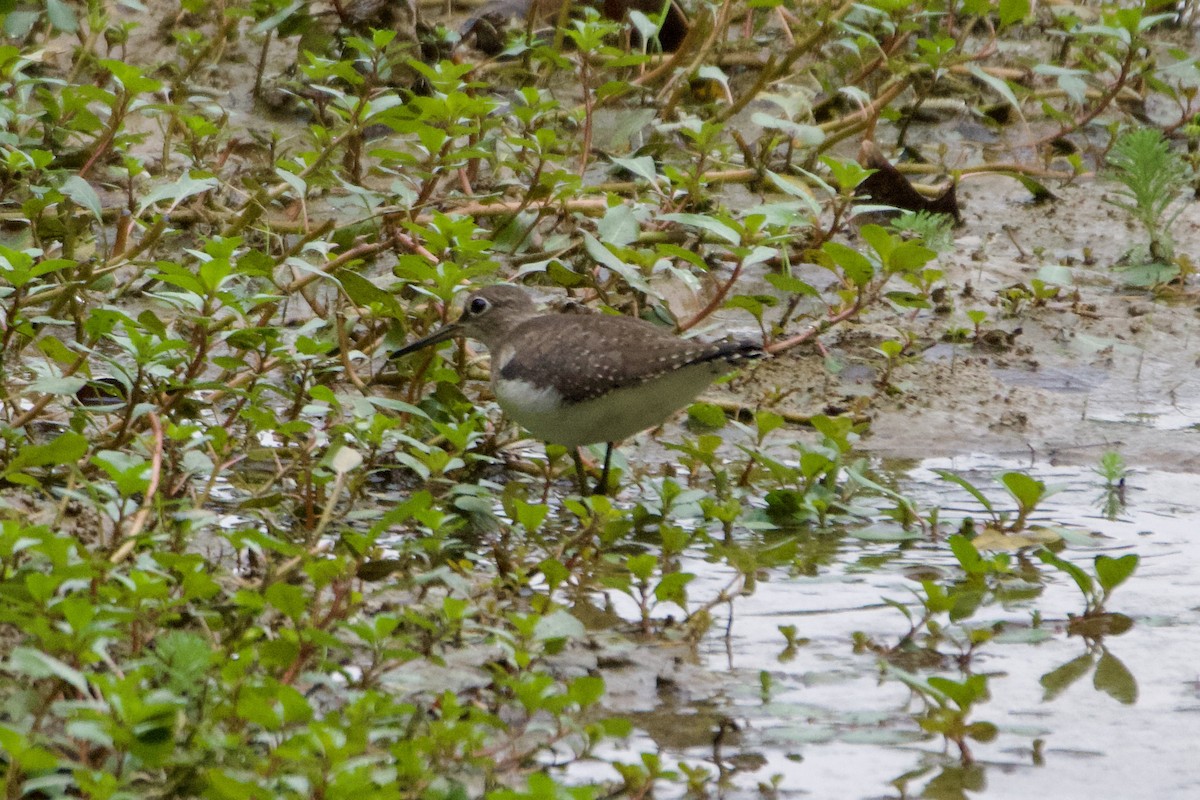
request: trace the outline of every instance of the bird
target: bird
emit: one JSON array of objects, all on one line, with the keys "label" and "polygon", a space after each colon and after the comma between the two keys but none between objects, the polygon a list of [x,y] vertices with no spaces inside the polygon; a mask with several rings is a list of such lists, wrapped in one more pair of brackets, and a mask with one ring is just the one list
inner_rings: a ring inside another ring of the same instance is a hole
[{"label": "bird", "polygon": [[660,425],[713,382],[745,361],[765,356],[762,346],[750,340],[710,343],[678,337],[660,326],[627,316],[585,313],[541,312],[526,289],[514,284],[494,284],[469,293],[459,319],[391,353],[392,360],[461,335],[481,342],[490,351],[490,385],[503,412],[538,439],[569,448],[575,461],[582,494],[588,491],[579,447],[592,444],[606,444],[603,469],[594,494],[606,494],[613,446],[637,432]]}]

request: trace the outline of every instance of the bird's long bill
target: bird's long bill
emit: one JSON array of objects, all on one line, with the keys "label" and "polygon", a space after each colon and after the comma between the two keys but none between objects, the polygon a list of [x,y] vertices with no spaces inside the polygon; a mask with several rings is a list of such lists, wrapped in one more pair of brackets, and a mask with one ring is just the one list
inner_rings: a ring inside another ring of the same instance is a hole
[{"label": "bird's long bill", "polygon": [[450,323],[427,336],[390,353],[390,358],[395,359],[432,345],[451,339],[461,332],[461,326],[457,323]]}]

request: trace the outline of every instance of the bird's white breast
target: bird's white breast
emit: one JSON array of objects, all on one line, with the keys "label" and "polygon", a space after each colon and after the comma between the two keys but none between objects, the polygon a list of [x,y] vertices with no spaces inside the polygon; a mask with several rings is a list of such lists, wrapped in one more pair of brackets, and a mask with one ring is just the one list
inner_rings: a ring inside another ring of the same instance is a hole
[{"label": "bird's white breast", "polygon": [[620,441],[638,432],[661,424],[675,412],[689,403],[718,376],[729,369],[725,365],[699,364],[671,372],[637,385],[615,390],[588,401],[568,404],[553,387],[536,385],[525,380],[500,378],[496,372],[493,386],[499,404],[511,418],[535,436],[547,442],[573,447],[589,444]]}]

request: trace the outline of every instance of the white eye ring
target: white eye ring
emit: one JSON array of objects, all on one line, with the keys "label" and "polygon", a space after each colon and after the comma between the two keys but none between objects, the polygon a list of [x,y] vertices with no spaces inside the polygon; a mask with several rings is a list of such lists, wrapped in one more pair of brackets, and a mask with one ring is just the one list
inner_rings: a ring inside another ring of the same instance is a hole
[{"label": "white eye ring", "polygon": [[477,315],[481,314],[489,308],[490,304],[485,298],[480,297],[476,297],[468,304],[468,311],[473,315]]}]

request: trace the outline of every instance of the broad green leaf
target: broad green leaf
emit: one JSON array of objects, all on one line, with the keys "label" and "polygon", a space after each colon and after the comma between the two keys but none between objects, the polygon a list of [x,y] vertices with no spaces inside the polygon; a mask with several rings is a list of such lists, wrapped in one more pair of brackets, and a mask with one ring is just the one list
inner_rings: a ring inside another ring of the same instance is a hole
[{"label": "broad green leaf", "polygon": [[62,680],[74,688],[82,695],[88,695],[87,681],[83,674],[55,657],[36,649],[25,647],[15,647],[3,665],[3,669],[11,674],[20,675],[37,680],[54,677]]},{"label": "broad green leaf", "polygon": [[33,479],[21,474],[22,470],[32,467],[55,466],[74,464],[86,453],[88,446],[87,437],[75,432],[66,432],[47,443],[38,445],[25,445],[9,463],[3,474],[5,478],[30,485],[36,483]]},{"label": "broad green leaf", "polygon": [[1002,482],[1022,508],[1029,509],[1035,508],[1038,503],[1046,496],[1046,486],[1044,482],[1037,480],[1022,472],[1010,471],[1001,475]]},{"label": "broad green leaf", "polygon": [[628,246],[636,241],[640,231],[640,225],[635,211],[629,204],[619,204],[608,209],[605,214],[597,223],[597,232],[604,243],[620,246]]},{"label": "broad green leaf", "polygon": [[583,636],[586,632],[583,623],[568,611],[561,609],[538,619],[534,629],[534,638],[538,641],[545,641],[555,639],[576,639]]},{"label": "broad green leaf", "polygon": [[686,608],[687,598],[686,587],[695,577],[694,573],[674,572],[663,576],[655,588],[654,593],[657,600],[664,602],[672,602]]},{"label": "broad green leaf", "polygon": [[145,194],[139,206],[137,216],[141,216],[147,209],[159,202],[165,200],[171,200],[169,208],[173,209],[184,200],[199,194],[218,189],[219,183],[215,177],[193,178],[189,175],[183,175],[174,182],[170,184],[158,186]]},{"label": "broad green leaf", "polygon": [[966,491],[983,506],[986,511],[992,513],[994,509],[990,501],[981,491],[963,477],[949,470],[939,469],[934,470],[942,479],[955,484]]},{"label": "broad green leaf", "polygon": [[585,251],[601,266],[608,268],[623,278],[630,287],[638,291],[650,293],[651,289],[640,269],[636,266],[626,263],[611,252],[608,248],[589,233],[585,231],[583,237]]},{"label": "broad green leaf", "polygon": [[999,0],[999,15],[1002,26],[1007,26],[1023,20],[1030,14],[1031,8],[1031,4],[1030,0]]},{"label": "broad green leaf", "polygon": [[1139,556],[1135,554],[1128,554],[1119,558],[1115,558],[1105,555],[1098,555],[1095,559],[1095,570],[1100,586],[1106,594],[1110,593],[1133,573],[1139,562]]},{"label": "broad green leaf", "polygon": [[602,677],[585,675],[571,680],[568,691],[571,698],[582,708],[590,707],[596,703],[603,697],[605,690],[605,683]]},{"label": "broad green leaf", "polygon": [[858,286],[865,286],[875,274],[875,268],[867,257],[845,244],[830,241],[825,243],[822,247],[822,252],[826,255],[836,268],[842,272],[849,281]]},{"label": "broad green leaf", "polygon": [[637,157],[615,157],[611,159],[613,165],[627,171],[633,175],[655,185],[660,178],[654,160],[651,156],[639,156]]},{"label": "broad green leaf", "polygon": [[971,64],[968,69],[974,77],[998,93],[1001,97],[1014,111],[1018,117],[1023,118],[1021,105],[1007,81],[990,74],[985,71],[976,64]]},{"label": "broad green leaf", "polygon": [[1073,563],[1061,558],[1049,550],[1043,549],[1038,552],[1038,556],[1043,562],[1051,565],[1067,573],[1075,582],[1085,597],[1091,598],[1095,590],[1093,579],[1081,568]]},{"label": "broad green leaf", "polygon": [[102,218],[102,204],[99,196],[93,187],[85,180],[77,175],[70,175],[62,184],[60,188],[63,193],[77,204],[89,210],[98,221]]},{"label": "broad green leaf", "polygon": [[742,238],[741,234],[728,225],[712,217],[700,214],[688,213],[661,214],[660,219],[694,227],[707,232],[731,244],[739,244]]},{"label": "broad green leaf", "polygon": [[338,270],[334,276],[352,302],[360,306],[367,307],[374,305],[378,307],[389,316],[395,319],[404,319],[406,315],[393,294],[378,287],[371,281],[354,271],[350,270]]},{"label": "broad green leaf", "polygon": [[986,570],[981,555],[973,543],[966,537],[958,533],[949,537],[948,543],[959,564],[966,572],[974,574]]},{"label": "broad green leaf", "polygon": [[48,376],[38,379],[28,386],[29,391],[42,394],[59,395],[75,395],[87,382],[86,378],[75,376],[64,377],[60,376]]},{"label": "broad green leaf", "polygon": [[[63,0],[46,0],[46,7],[47,19],[56,30],[69,34],[77,33],[79,27],[74,8]],[[4,11],[11,11],[13,6],[9,5]]]}]

